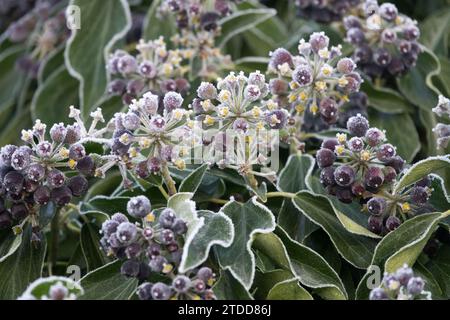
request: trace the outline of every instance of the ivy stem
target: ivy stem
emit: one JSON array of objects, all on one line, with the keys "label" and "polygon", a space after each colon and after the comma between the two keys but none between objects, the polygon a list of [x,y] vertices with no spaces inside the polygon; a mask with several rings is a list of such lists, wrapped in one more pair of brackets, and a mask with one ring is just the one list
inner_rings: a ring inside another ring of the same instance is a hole
[{"label": "ivy stem", "polygon": [[209,202],[221,205],[227,204],[229,201],[230,200],[221,199],[213,198],[207,201],[209,201]]},{"label": "ivy stem", "polygon": [[169,195],[166,191],[162,185],[158,185],[158,188],[163,196],[165,196],[163,197],[167,200],[169,199]]},{"label": "ivy stem", "polygon": [[266,194],[266,197],[269,198],[282,197],[292,199],[297,195],[295,193],[283,192],[270,192]]},{"label": "ivy stem", "polygon": [[171,196],[177,193],[177,188],[176,190],[175,182],[170,175],[170,173],[167,165],[163,165],[161,169],[162,176],[164,181],[168,188],[169,194],[169,196]]},{"label": "ivy stem", "polygon": [[51,222],[51,237],[50,248],[48,258],[48,265],[49,275],[53,275],[53,266],[56,266],[58,248],[59,236],[59,220],[60,210],[56,210],[56,212]]}]

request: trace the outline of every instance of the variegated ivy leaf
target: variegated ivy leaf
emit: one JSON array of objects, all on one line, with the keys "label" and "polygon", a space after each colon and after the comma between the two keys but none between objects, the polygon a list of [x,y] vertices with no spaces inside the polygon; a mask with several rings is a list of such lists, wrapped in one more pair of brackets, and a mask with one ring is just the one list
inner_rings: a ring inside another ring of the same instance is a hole
[{"label": "variegated ivy leaf", "polygon": [[261,204],[254,197],[246,203],[240,203],[233,200],[228,203],[220,210],[233,221],[234,229],[234,233],[239,236],[234,237],[233,243],[228,248],[218,247],[216,251],[220,265],[225,269],[230,271],[233,276],[248,290],[252,285],[255,273],[255,259],[254,254],[251,249],[254,235],[261,233],[270,233],[276,228],[275,219],[272,213],[268,208]]},{"label": "variegated ivy leaf", "polygon": [[32,300],[45,300],[52,297],[49,296],[51,287],[55,285],[62,286],[67,289],[66,300],[75,300],[80,295],[84,294],[84,291],[80,284],[67,277],[55,276],[50,277],[38,279],[31,283],[26,290],[19,299]]}]

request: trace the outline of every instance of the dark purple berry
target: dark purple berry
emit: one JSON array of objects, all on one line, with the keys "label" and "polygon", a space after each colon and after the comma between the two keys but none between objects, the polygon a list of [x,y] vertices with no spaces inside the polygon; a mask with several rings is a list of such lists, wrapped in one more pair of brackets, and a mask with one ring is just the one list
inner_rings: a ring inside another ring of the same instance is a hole
[{"label": "dark purple berry", "polygon": [[95,163],[91,156],[85,156],[85,157],[77,161],[76,168],[80,173],[86,176],[91,176],[94,174],[95,170]]},{"label": "dark purple berry", "polygon": [[207,267],[202,267],[202,268],[198,270],[197,275],[198,279],[199,279],[205,282],[203,283],[208,283],[212,278],[213,280],[214,275],[211,269]]},{"label": "dark purple berry", "polygon": [[372,232],[376,234],[381,234],[383,230],[383,217],[379,216],[373,216],[373,215],[369,217],[368,222],[368,229]]},{"label": "dark purple berry", "polygon": [[336,168],[334,175],[336,183],[340,186],[346,187],[351,185],[354,181],[355,177],[355,173],[354,169],[350,166],[346,165],[343,165]]},{"label": "dark purple berry", "polygon": [[28,208],[23,204],[14,204],[11,208],[10,213],[11,211],[11,215],[14,220],[20,221],[27,217],[29,213]]},{"label": "dark purple berry", "polygon": [[365,177],[365,185],[371,188],[378,189],[383,184],[384,180],[384,175],[381,168],[377,167],[369,167],[366,172]]},{"label": "dark purple berry", "polygon": [[11,194],[18,194],[22,191],[24,183],[24,178],[22,174],[16,171],[12,171],[8,173],[7,173],[4,178],[3,180],[3,184],[7,192]]},{"label": "dark purple berry", "polygon": [[336,189],[336,193],[335,195],[338,200],[342,202],[347,204],[352,203],[354,195],[353,194],[350,188],[343,187],[339,187],[339,185]]},{"label": "dark purple berry", "polygon": [[377,156],[378,160],[383,161],[381,162],[386,162],[390,160],[395,156],[396,152],[395,147],[390,144],[384,144],[380,146],[377,152]]},{"label": "dark purple berry", "polygon": [[321,149],[317,151],[316,158],[318,165],[321,168],[329,167],[329,166],[333,165],[334,161],[336,160],[336,156],[334,152],[329,149]]},{"label": "dark purple berry", "polygon": [[418,277],[414,277],[410,279],[407,284],[407,289],[408,293],[413,294],[411,295],[416,295],[420,294],[423,290],[425,286],[425,284],[422,278]]},{"label": "dark purple berry", "polygon": [[36,203],[40,205],[44,205],[48,203],[49,202],[51,197],[51,193],[50,189],[46,186],[39,186],[35,191],[33,195],[33,198]]},{"label": "dark purple berry", "polygon": [[140,300],[150,300],[152,299],[151,290],[153,286],[154,285],[148,282],[147,282],[142,284],[138,287],[137,294]]},{"label": "dark purple berry", "polygon": [[324,187],[331,186],[335,185],[336,183],[334,176],[334,173],[335,169],[331,166],[329,167],[327,167],[323,168],[320,174],[320,181],[321,183]]},{"label": "dark purple berry", "polygon": [[367,207],[370,214],[375,215],[377,216],[382,215],[386,212],[387,206],[387,201],[383,198],[374,197],[369,200],[367,204]]},{"label": "dark purple berry", "polygon": [[392,231],[396,229],[400,226],[401,222],[400,219],[394,216],[389,216],[386,221],[385,224],[386,227],[388,231]]},{"label": "dark purple berry", "polygon": [[84,146],[80,144],[75,144],[71,146],[69,150],[69,158],[74,160],[77,161],[85,157],[86,156],[86,152]]},{"label": "dark purple berry", "polygon": [[139,271],[140,264],[138,261],[132,260],[128,260],[124,262],[121,267],[121,274],[122,274],[128,277],[135,277],[138,275]]},{"label": "dark purple berry", "polygon": [[185,221],[181,219],[176,219],[172,226],[171,230],[176,234],[181,235],[186,233],[188,229],[187,225]]},{"label": "dark purple berry", "polygon": [[380,288],[374,288],[370,293],[369,299],[372,300],[388,300],[389,298],[387,294],[384,289]]},{"label": "dark purple berry", "polygon": [[354,136],[361,137],[365,136],[366,133],[369,128],[369,124],[366,118],[359,114],[358,115],[350,118],[347,123],[347,129],[349,130],[350,134]]},{"label": "dark purple berry", "polygon": [[73,177],[69,179],[69,181],[67,185],[70,189],[72,192],[73,196],[78,197],[79,197],[86,193],[88,189],[88,182],[86,178],[82,176],[78,175]]},{"label": "dark purple berry", "polygon": [[171,288],[167,285],[163,283],[159,282],[157,283],[156,283],[152,286],[151,291],[152,298],[155,300],[169,300],[170,297],[172,292],[171,293]]},{"label": "dark purple berry", "polygon": [[64,185],[65,181],[65,177],[64,173],[57,169],[53,169],[48,173],[47,178],[47,183],[50,188],[58,188]]},{"label": "dark purple berry", "polygon": [[159,239],[162,244],[167,245],[171,243],[175,240],[175,236],[173,231],[169,229],[163,229],[160,234]]},{"label": "dark purple berry", "polygon": [[427,189],[424,187],[417,186],[412,188],[410,193],[411,201],[416,204],[424,204],[428,201],[429,195]]},{"label": "dark purple berry", "polygon": [[182,275],[178,275],[178,276],[174,278],[172,282],[172,286],[176,292],[177,291],[179,293],[186,293],[190,288],[191,284],[191,280],[186,276]]},{"label": "dark purple berry", "polygon": [[392,158],[387,162],[386,163],[387,166],[392,166],[398,175],[403,169],[405,164],[405,161],[399,156],[395,156]]},{"label": "dark purple berry", "polygon": [[335,147],[340,144],[336,138],[330,138],[325,140],[324,140],[321,145],[321,148],[324,149],[328,149],[334,152],[335,151]]},{"label": "dark purple berry", "polygon": [[383,168],[384,180],[384,182],[389,183],[390,183],[396,180],[397,174],[394,168],[389,166],[387,166]]},{"label": "dark purple berry", "polygon": [[293,61],[292,56],[289,51],[283,48],[279,48],[277,49],[271,53],[271,56],[269,64],[273,69],[278,70],[279,66],[280,66],[286,63],[291,67],[293,66]]},{"label": "dark purple berry", "polygon": [[29,166],[27,170],[27,177],[32,181],[36,182],[40,181],[44,178],[45,174],[45,168],[41,165],[36,163]]},{"label": "dark purple berry", "polygon": [[158,221],[162,228],[166,228],[167,229],[172,228],[173,223],[175,222],[176,216],[176,215],[173,209],[167,208],[163,210],[160,215]]},{"label": "dark purple berry", "polygon": [[118,239],[121,243],[125,245],[129,245],[136,239],[137,233],[137,227],[133,224],[129,222],[122,222],[117,228],[117,232],[116,232]]},{"label": "dark purple berry", "polygon": [[147,197],[143,196],[138,196],[130,199],[127,204],[127,212],[132,216],[136,218],[143,218],[150,214],[151,210],[151,205],[150,201]]},{"label": "dark purple berry", "polygon": [[56,205],[61,206],[61,207],[66,205],[70,202],[72,197],[72,193],[70,189],[68,187],[64,186],[62,187],[53,189],[51,192],[51,199]]}]

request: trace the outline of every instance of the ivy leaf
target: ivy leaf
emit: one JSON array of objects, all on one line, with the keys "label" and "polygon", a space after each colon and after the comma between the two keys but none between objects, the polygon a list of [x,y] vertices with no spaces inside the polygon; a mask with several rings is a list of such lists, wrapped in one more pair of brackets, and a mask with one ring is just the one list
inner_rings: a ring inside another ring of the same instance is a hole
[{"label": "ivy leaf", "polygon": [[[417,216],[404,222],[400,227],[386,235],[375,248],[373,258],[371,262],[371,266],[376,266],[388,272],[393,272],[406,263],[410,266],[412,266],[423,249],[432,234],[436,229],[438,223],[447,216],[450,215],[450,210],[445,213],[430,213]],[[356,293],[357,298],[362,299],[367,299],[369,295],[369,289],[366,283],[370,277],[370,273],[368,271],[359,284]]]},{"label": "ivy leaf", "polygon": [[108,76],[105,67],[109,52],[114,44],[120,39],[125,36],[131,26],[131,16],[129,6],[126,0],[110,1],[71,0],[70,4],[78,6],[82,13],[81,30],[72,30],[72,34],[67,43],[65,54],[65,62],[70,74],[79,81],[79,87],[80,107],[82,114],[85,118],[104,94],[108,81]]},{"label": "ivy leaf", "polygon": [[85,260],[88,271],[94,270],[104,265],[108,260],[105,254],[100,247],[100,234],[101,224],[109,218],[106,214],[99,212],[90,212],[85,215],[89,221],[82,226],[80,236],[80,241],[81,249],[83,256]]},{"label": "ivy leaf", "polygon": [[[347,229],[335,214],[332,206],[326,197],[320,195],[316,195],[306,191],[302,191],[293,198],[294,205],[306,216],[322,228],[328,235],[341,256],[357,268],[365,269],[369,266],[376,243],[375,240],[361,235],[363,227],[355,229],[355,225],[344,218]],[[353,229],[354,233],[350,233],[347,228]]]},{"label": "ivy leaf", "polygon": [[79,282],[85,291],[84,295],[79,298],[82,300],[129,300],[134,294],[137,288],[138,281],[134,278],[127,278],[120,273],[122,262],[118,260],[116,260],[86,274]]},{"label": "ivy leaf", "polygon": [[308,291],[304,289],[296,278],[286,280],[278,283],[270,290],[267,296],[267,300],[313,300],[313,298]]},{"label": "ivy leaf", "polygon": [[39,119],[46,123],[51,123],[68,122],[69,106],[77,104],[79,100],[77,93],[78,84],[77,80],[70,76],[65,66],[61,66],[50,75],[38,89],[35,93],[31,104],[31,108],[33,119]]},{"label": "ivy leaf", "polygon": [[253,9],[236,10],[233,14],[221,19],[218,24],[221,28],[221,35],[216,39],[217,47],[223,48],[227,42],[237,35],[242,33],[253,28],[259,24],[267,20],[276,15],[276,10],[267,8],[257,8]]},{"label": "ivy leaf", "polygon": [[445,8],[447,9],[439,10],[430,16],[420,25],[421,33],[421,42],[427,47],[434,52],[447,56],[448,54],[448,44],[450,32],[450,8]]},{"label": "ivy leaf", "polygon": [[381,112],[391,114],[396,114],[401,113],[410,112],[414,110],[412,105],[402,96],[396,91],[392,89],[383,87],[379,87],[373,86],[370,81],[365,81],[362,85],[361,90],[365,92],[368,96],[369,100],[369,106],[370,106]]},{"label": "ivy leaf", "polygon": [[219,279],[214,285],[212,289],[218,300],[253,300],[252,296],[246,288],[237,280],[233,276],[229,271],[225,270],[221,270]]},{"label": "ivy leaf", "polygon": [[47,78],[63,65],[64,65],[64,50],[65,46],[61,44],[61,46],[54,50],[50,52],[48,56],[44,60],[41,65],[39,69],[37,78],[39,87],[41,86]]},{"label": "ivy leaf", "polygon": [[61,284],[67,289],[69,294],[73,294],[76,298],[84,293],[83,288],[76,282],[71,279],[66,277],[56,276],[50,276],[52,277],[42,278],[38,279],[31,283],[26,290],[22,295],[23,298],[30,298],[34,299],[41,300],[48,297],[48,294],[51,287],[56,284]]},{"label": "ivy leaf", "polygon": [[428,268],[433,274],[437,280],[437,281],[442,289],[444,295],[447,299],[450,298],[450,245],[445,245],[440,248],[437,256],[427,263]]},{"label": "ivy leaf", "polygon": [[12,47],[3,51],[0,55],[0,69],[2,72],[0,79],[0,112],[7,105],[13,102],[19,93],[21,86],[23,82],[23,75],[18,69],[17,71],[16,62],[23,53],[23,47]]},{"label": "ivy leaf", "polygon": [[[389,142],[396,146],[397,153],[408,162],[412,161],[417,154],[421,150],[420,138],[413,120],[411,116],[407,113],[395,114],[388,114],[369,112],[369,119],[372,126],[386,130],[386,134]],[[400,122],[402,126],[398,126]]]},{"label": "ivy leaf", "polygon": [[257,202],[256,196],[244,204],[233,201],[229,202],[220,210],[233,221],[235,236],[232,244],[228,248],[218,247],[216,249],[219,263],[222,268],[230,271],[233,276],[248,290],[251,286],[254,278],[255,270],[255,258],[251,248],[254,235],[260,233],[271,233],[275,228],[275,219],[270,210],[263,205]]},{"label": "ivy leaf", "polygon": [[[315,165],[315,160],[312,156],[304,154],[306,155],[291,155],[282,171],[280,172],[277,184],[277,190],[284,192],[296,193],[300,191],[311,189],[310,184],[309,186],[310,177]],[[278,224],[293,238],[301,242],[311,233],[318,229],[318,226],[315,224],[304,215],[293,205],[292,201],[285,199],[280,209],[277,220]]]},{"label": "ivy leaf", "polygon": [[37,248],[32,245],[31,240],[32,229],[29,224],[23,231],[23,237],[22,244],[18,247],[14,253],[10,255],[0,263],[0,299],[17,299],[25,290],[30,283],[41,276],[46,249],[46,243],[45,238],[41,239],[41,243]]},{"label": "ivy leaf", "polygon": [[204,164],[199,167],[193,171],[184,179],[180,185],[179,190],[179,192],[190,192],[195,193],[200,185],[206,172],[208,169],[208,164]]},{"label": "ivy leaf", "polygon": [[109,215],[113,214],[117,212],[126,212],[127,203],[131,199],[128,197],[114,197],[98,195],[94,197],[90,200],[86,202],[82,202],[80,205],[80,213],[87,213],[93,211],[99,211],[105,213]]},{"label": "ivy leaf", "polygon": [[400,192],[406,187],[418,181],[424,177],[432,173],[438,173],[439,170],[447,168],[450,166],[450,159],[448,155],[444,157],[430,157],[418,162],[409,168],[404,174],[401,178],[396,184],[394,188],[394,193]]},{"label": "ivy leaf", "polygon": [[178,266],[179,272],[183,273],[200,265],[206,260],[212,246],[217,245],[224,247],[230,246],[234,238],[234,231],[233,224],[230,218],[221,212],[216,213],[209,211],[198,211],[197,213],[199,217],[204,219],[204,224],[195,235],[190,242],[186,242],[183,249],[183,253],[179,267]]},{"label": "ivy leaf", "polygon": [[293,279],[293,273],[289,271],[280,269],[273,270],[264,272],[257,270],[255,276],[255,280],[253,286],[255,289],[254,295],[256,300],[263,300],[267,299],[267,296],[269,292],[276,284],[286,280]]},{"label": "ivy leaf", "polygon": [[22,242],[22,240],[23,232],[19,234],[15,234],[10,230],[3,230],[0,234],[0,263],[2,262],[10,256],[18,249]]}]

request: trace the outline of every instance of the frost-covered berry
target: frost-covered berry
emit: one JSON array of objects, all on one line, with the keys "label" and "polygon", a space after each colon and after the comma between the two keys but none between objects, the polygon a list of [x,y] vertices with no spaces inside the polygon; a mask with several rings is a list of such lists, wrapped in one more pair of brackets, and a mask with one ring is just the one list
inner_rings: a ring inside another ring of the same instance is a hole
[{"label": "frost-covered berry", "polygon": [[36,163],[31,165],[27,168],[27,178],[35,182],[41,181],[45,176],[45,168],[41,165]]},{"label": "frost-covered berry", "polygon": [[83,195],[87,192],[89,184],[86,178],[82,176],[78,175],[70,178],[67,185],[72,192],[73,196],[78,197],[82,196]]},{"label": "frost-covered berry", "polygon": [[347,35],[346,40],[350,43],[354,45],[360,45],[365,42],[366,39],[364,34],[362,30],[359,28],[351,28],[347,31]]},{"label": "frost-covered berry", "polygon": [[148,164],[148,169],[149,169],[151,173],[155,174],[159,172],[160,172],[161,168],[161,161],[160,159],[156,157],[153,157],[149,159]]},{"label": "frost-covered berry", "polygon": [[95,170],[95,163],[91,156],[85,156],[85,157],[77,161],[76,168],[80,173],[86,176],[91,176],[94,174]]},{"label": "frost-covered berry", "polygon": [[373,215],[369,217],[368,222],[368,229],[372,232],[376,234],[381,234],[383,230],[383,217],[379,216],[375,216]]},{"label": "frost-covered berry", "polygon": [[416,186],[412,188],[410,193],[411,201],[416,204],[423,204],[427,202],[429,197],[429,195],[427,189],[424,187]]},{"label": "frost-covered berry", "polygon": [[132,216],[136,218],[143,218],[147,216],[151,211],[151,205],[150,201],[147,197],[143,196],[138,196],[130,199],[127,204],[127,212]]},{"label": "frost-covered berry", "polygon": [[86,155],[86,151],[83,145],[81,144],[74,144],[70,147],[69,152],[69,158],[73,160],[77,161],[85,157]]},{"label": "frost-covered berry", "polygon": [[109,236],[117,231],[117,227],[119,226],[119,222],[118,222],[114,220],[107,220],[103,222],[101,228],[102,233],[107,237],[109,237]]},{"label": "frost-covered berry", "polygon": [[160,234],[159,239],[162,244],[167,245],[171,243],[175,240],[175,235],[173,231],[169,229],[163,229]]},{"label": "frost-covered berry", "polygon": [[138,287],[137,294],[140,300],[150,300],[152,299],[151,290],[153,286],[153,284],[148,282],[145,282]]},{"label": "frost-covered berry", "polygon": [[148,162],[149,161],[145,160],[140,162],[135,166],[135,172],[140,178],[144,179],[148,177],[150,173],[148,167]]},{"label": "frost-covered berry", "polygon": [[316,159],[319,167],[322,168],[328,167],[332,165],[336,159],[336,156],[334,152],[329,149],[319,149],[316,155]]},{"label": "frost-covered berry", "polygon": [[40,157],[47,158],[51,156],[53,149],[53,148],[51,143],[47,141],[43,141],[36,146],[36,154]]},{"label": "frost-covered berry", "polygon": [[391,144],[384,144],[380,146],[377,152],[377,156],[378,160],[385,162],[389,161],[390,160],[396,155],[396,151],[394,146]]},{"label": "frost-covered berry", "polygon": [[140,268],[140,264],[138,261],[134,260],[127,260],[122,264],[121,269],[121,274],[122,274],[128,277],[136,277],[139,273]]},{"label": "frost-covered berry", "polygon": [[286,81],[282,79],[274,78],[276,79],[271,79],[269,82],[269,88],[270,92],[274,95],[285,95],[288,93],[289,87],[289,83]]},{"label": "frost-covered berry", "polygon": [[49,298],[52,300],[65,300],[65,299],[69,294],[69,290],[64,286],[60,283],[55,283],[57,284],[52,285],[49,290]]},{"label": "frost-covered berry", "polygon": [[152,255],[149,264],[149,266],[153,272],[157,272],[158,273],[162,272],[164,267],[168,262],[166,258],[164,256],[160,255],[154,255],[153,257]]},{"label": "frost-covered berry", "polygon": [[137,229],[135,225],[129,222],[122,222],[117,228],[117,229],[116,233],[119,241],[124,245],[128,245],[132,243],[136,238],[137,234]]},{"label": "frost-covered berry", "polygon": [[52,169],[48,174],[46,179],[47,181],[48,186],[51,188],[58,188],[64,185],[65,181],[65,177],[64,173],[57,169]]},{"label": "frost-covered berry", "polygon": [[313,77],[311,69],[308,65],[299,65],[293,72],[292,76],[293,80],[297,82],[301,87],[310,86],[313,80]]},{"label": "frost-covered berry", "polygon": [[17,146],[11,145],[6,145],[0,149],[0,154],[1,164],[5,166],[11,166],[11,158],[14,153],[17,149]]},{"label": "frost-covered berry", "polygon": [[370,293],[369,299],[372,300],[388,300],[388,296],[384,289],[382,288],[374,288]]},{"label": "frost-covered berry", "polygon": [[340,60],[339,60],[337,64],[337,70],[340,72],[344,74],[347,74],[352,72],[355,70],[356,66],[355,62],[352,59],[348,58],[344,58]]},{"label": "frost-covered berry", "polygon": [[247,132],[247,131],[249,128],[249,124],[245,119],[239,118],[240,119],[236,119],[233,123],[233,130],[237,131],[235,132],[243,133]]},{"label": "frost-covered berry", "polygon": [[197,92],[198,97],[204,100],[211,100],[216,99],[217,95],[217,90],[215,86],[211,83],[207,82],[202,82],[200,86],[198,87]]},{"label": "frost-covered berry", "polygon": [[112,95],[121,95],[125,93],[127,84],[126,83],[124,80],[120,79],[117,79],[113,80],[109,83],[107,88],[107,92]]},{"label": "frost-covered berry", "polygon": [[354,169],[350,166],[346,165],[343,165],[336,168],[334,175],[336,183],[341,186],[346,187],[350,186],[354,181],[355,177],[355,173]]},{"label": "frost-covered berry", "polygon": [[338,117],[338,108],[336,103],[333,99],[329,98],[325,98],[321,100],[319,107],[319,111],[321,116],[324,121],[330,124],[332,124],[336,122]]},{"label": "frost-covered berry", "polygon": [[256,85],[249,85],[245,88],[244,93],[244,97],[249,101],[253,102],[259,99],[261,95],[261,91],[259,87]]},{"label": "frost-covered berry", "polygon": [[363,150],[364,148],[364,142],[361,138],[357,137],[353,137],[347,142],[347,146],[351,152],[359,152]]},{"label": "frost-covered berry", "polygon": [[29,211],[27,207],[23,204],[22,203],[18,204],[14,204],[11,208],[10,211],[11,215],[14,220],[20,221],[27,217],[29,213]]},{"label": "frost-covered berry", "polygon": [[397,281],[399,281],[401,285],[402,285],[406,286],[411,278],[414,276],[414,273],[412,269],[410,268],[405,264],[405,265],[397,270],[394,275]]},{"label": "frost-covered berry", "polygon": [[272,51],[271,56],[269,64],[273,69],[278,70],[279,67],[286,63],[287,65],[292,66],[293,66],[293,60],[292,56],[290,52],[283,48],[278,48],[273,53]]},{"label": "frost-covered berry", "polygon": [[170,297],[172,292],[170,286],[160,282],[159,282],[157,283],[156,283],[152,286],[151,291],[152,298],[155,300],[168,300]]},{"label": "frost-covered berry", "polygon": [[336,186],[335,191],[335,195],[338,200],[342,202],[347,204],[352,203],[354,197],[352,192],[350,188],[346,187],[344,187]]},{"label": "frost-covered berry", "polygon": [[158,221],[162,228],[166,228],[167,229],[171,228],[176,219],[176,215],[174,210],[169,208],[167,208],[163,210],[160,215]]},{"label": "frost-covered berry", "polygon": [[81,137],[81,130],[78,124],[73,124],[75,125],[71,125],[67,126],[67,130],[64,142],[68,144],[73,144],[79,141]]},{"label": "frost-covered berry", "polygon": [[423,279],[419,277],[413,277],[408,281],[407,285],[407,289],[408,293],[413,294],[411,295],[416,295],[420,294],[423,290],[425,286],[425,283]]},{"label": "frost-covered berry", "polygon": [[329,38],[326,36],[324,32],[316,32],[312,34],[311,35],[309,39],[309,44],[310,44],[313,51],[317,53],[322,49],[327,48],[329,44]]},{"label": "frost-covered berry", "polygon": [[116,213],[111,216],[111,220],[118,222],[120,224],[126,222],[128,222],[129,221],[127,217],[124,214],[120,213]]},{"label": "frost-covered berry", "polygon": [[192,285],[191,286],[196,293],[203,293],[205,291],[206,287],[206,285],[204,281],[200,279],[196,279],[192,281]]},{"label": "frost-covered berry", "polygon": [[155,78],[157,74],[157,70],[155,65],[150,61],[143,61],[139,64],[138,69],[139,74],[146,78],[151,79]]},{"label": "frost-covered berry", "polygon": [[351,135],[359,137],[364,137],[366,133],[369,128],[369,124],[368,120],[364,117],[362,115],[358,114],[359,115],[350,118],[347,123],[347,128],[349,131]]},{"label": "frost-covered berry", "polygon": [[389,216],[391,217],[388,217],[385,223],[386,227],[388,231],[393,231],[399,227],[401,223],[400,219],[394,216]]},{"label": "frost-covered berry", "polygon": [[139,128],[140,124],[140,121],[139,116],[132,112],[129,112],[123,116],[122,122],[125,129],[133,131]]},{"label": "frost-covered berry", "polygon": [[191,280],[186,276],[182,275],[178,275],[178,276],[174,278],[172,282],[172,286],[176,292],[177,291],[179,293],[183,293],[187,292],[190,288],[191,284]]},{"label": "frost-covered berry", "polygon": [[3,184],[5,188],[6,191],[11,194],[18,194],[22,191],[24,183],[24,178],[22,174],[16,171],[11,171],[6,174],[3,180]]},{"label": "frost-covered berry", "polygon": [[67,130],[63,123],[57,123],[59,124],[54,124],[50,130],[50,136],[53,141],[57,143],[61,143],[64,142],[65,137],[67,133]]},{"label": "frost-covered berry", "polygon": [[51,199],[56,205],[61,206],[61,207],[66,205],[70,202],[72,197],[72,193],[70,189],[68,187],[64,186],[62,187],[53,189],[51,192]]},{"label": "frost-covered berry", "polygon": [[38,204],[43,205],[47,204],[50,200],[51,196],[51,192],[49,188],[46,186],[40,186],[34,191],[33,196],[34,201]]},{"label": "frost-covered berry", "polygon": [[356,182],[352,184],[351,189],[352,193],[356,196],[362,196],[365,192],[366,191],[364,185],[359,182]]},{"label": "frost-covered berry", "polygon": [[181,235],[186,233],[188,229],[186,222],[182,219],[176,219],[173,224],[171,228],[172,231],[176,234]]},{"label": "frost-covered berry", "polygon": [[288,115],[286,111],[281,109],[277,110],[276,110],[269,112],[266,116],[266,120],[268,124],[271,128],[276,130],[284,128],[286,126]]},{"label": "frost-covered berry", "polygon": [[31,160],[30,154],[28,151],[21,148],[19,148],[12,154],[11,159],[11,166],[16,170],[20,171],[26,168],[30,164]]},{"label": "frost-covered berry", "polygon": [[389,183],[391,183],[396,180],[397,174],[394,168],[389,166],[387,166],[383,168],[384,180],[384,182]]},{"label": "frost-covered berry", "polygon": [[382,215],[386,212],[387,206],[387,202],[384,198],[374,197],[369,200],[367,204],[367,208],[369,212],[370,213],[377,216]]},{"label": "frost-covered berry", "polygon": [[383,19],[390,21],[394,21],[396,18],[398,14],[398,10],[396,6],[390,3],[384,3],[380,5],[379,9],[379,13]]},{"label": "frost-covered berry", "polygon": [[125,254],[128,259],[134,259],[139,257],[142,251],[142,248],[140,244],[138,243],[131,243],[125,250]]},{"label": "frost-covered berry", "polygon": [[197,273],[197,277],[205,283],[208,283],[212,278],[213,280],[214,275],[212,271],[209,267],[203,267],[199,269]]},{"label": "frost-covered berry", "polygon": [[334,176],[334,173],[335,169],[331,166],[330,166],[322,169],[320,175],[320,181],[321,183],[324,187],[331,186],[335,185],[336,183]]},{"label": "frost-covered berry", "polygon": [[337,145],[338,147],[339,143],[337,139],[335,138],[328,138],[330,139],[326,139],[322,142],[321,146],[322,150],[323,148],[328,149],[334,152]]},{"label": "frost-covered berry", "polygon": [[163,101],[164,108],[169,112],[173,110],[181,107],[183,102],[183,98],[182,97],[179,93],[171,91],[165,94]]},{"label": "frost-covered berry", "polygon": [[136,72],[137,68],[137,62],[135,58],[131,55],[127,54],[125,54],[119,58],[117,62],[117,70],[121,73],[125,75]]},{"label": "frost-covered berry", "polygon": [[365,179],[365,183],[368,187],[377,189],[378,188],[383,184],[384,180],[384,175],[382,169],[378,167],[374,167],[372,166],[367,169],[364,179]]}]

